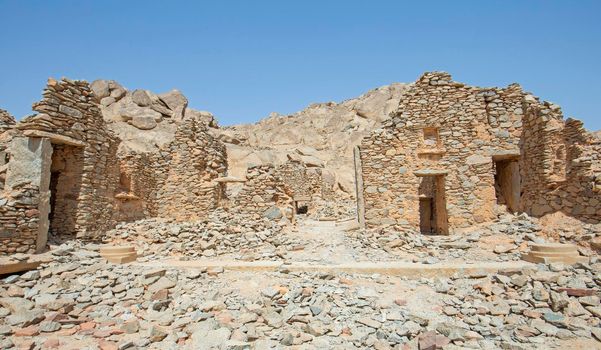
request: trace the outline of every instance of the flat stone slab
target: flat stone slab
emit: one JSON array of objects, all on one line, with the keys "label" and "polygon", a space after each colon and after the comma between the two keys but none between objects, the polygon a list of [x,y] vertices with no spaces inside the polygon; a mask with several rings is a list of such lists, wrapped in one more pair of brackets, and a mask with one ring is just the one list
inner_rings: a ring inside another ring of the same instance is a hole
[{"label": "flat stone slab", "polygon": [[357,262],[334,265],[329,265],[305,263],[299,263],[285,264],[281,262],[267,261],[244,262],[240,261],[212,261],[196,260],[190,261],[165,260],[139,264],[159,268],[171,267],[187,269],[223,268],[224,270],[257,272],[264,271],[277,271],[283,268],[290,271],[303,272],[342,273],[372,274],[376,273],[395,276],[416,277],[450,277],[457,273],[466,275],[475,274],[483,274],[505,272],[514,272],[537,268],[533,264],[521,261],[503,262],[446,263],[432,264],[425,264],[405,262]]},{"label": "flat stone slab", "polygon": [[551,243],[545,243],[541,244],[533,244],[529,253],[521,255],[523,260],[534,263],[563,263],[568,264],[583,263],[587,263],[590,259],[584,256],[580,256],[576,245],[571,244]]},{"label": "flat stone slab", "polygon": [[108,261],[114,263],[121,264],[135,261],[137,258],[137,253],[133,246],[102,246],[99,250],[100,255]]},{"label": "flat stone slab", "polygon": [[9,274],[37,269],[40,264],[48,262],[52,260],[48,255],[32,255],[22,260],[17,260],[13,258],[9,257],[4,257],[0,258],[0,275]]}]

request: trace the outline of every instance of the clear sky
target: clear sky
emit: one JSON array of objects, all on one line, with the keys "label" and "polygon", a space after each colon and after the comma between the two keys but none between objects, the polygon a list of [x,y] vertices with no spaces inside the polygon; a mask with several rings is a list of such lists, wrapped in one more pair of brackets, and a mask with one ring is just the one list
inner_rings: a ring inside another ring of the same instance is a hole
[{"label": "clear sky", "polygon": [[456,81],[482,86],[504,86],[515,81],[539,97],[563,105],[564,115],[582,119],[590,130],[601,129],[599,104],[601,97],[601,1],[475,1],[306,1],[130,1],[42,1],[0,0],[0,106],[19,118],[31,112],[31,102],[39,100],[47,78],[64,76],[74,79],[115,79],[129,89],[142,88],[157,92],[178,88],[189,98],[191,107],[214,112],[222,125],[256,121],[271,112],[292,113],[313,102],[338,101],[357,96],[370,89],[393,82],[414,82],[423,71],[442,70],[450,72]]}]

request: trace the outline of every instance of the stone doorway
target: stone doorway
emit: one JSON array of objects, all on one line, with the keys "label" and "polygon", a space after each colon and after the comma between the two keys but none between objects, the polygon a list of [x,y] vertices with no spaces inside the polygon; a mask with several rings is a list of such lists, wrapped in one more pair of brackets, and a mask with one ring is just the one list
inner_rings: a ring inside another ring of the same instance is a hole
[{"label": "stone doorway", "polygon": [[62,239],[75,237],[76,228],[77,215],[83,170],[83,148],[69,145],[59,144],[52,144],[53,148],[50,175],[50,211],[48,216],[50,224],[50,233],[56,238]]},{"label": "stone doorway", "polygon": [[509,158],[497,158],[493,157],[493,164],[495,172],[494,181],[497,204],[506,206],[508,211],[515,212],[519,210],[520,194],[521,191],[520,180],[519,160],[515,157]]},{"label": "stone doorway", "polygon": [[448,222],[445,191],[445,178],[441,175],[435,176],[425,176],[421,177],[419,189],[419,204],[420,226],[420,232],[423,234],[439,234],[444,235],[448,234]]},{"label": "stone doorway", "polygon": [[300,201],[295,201],[295,213],[298,214],[307,214],[308,212],[308,203]]}]

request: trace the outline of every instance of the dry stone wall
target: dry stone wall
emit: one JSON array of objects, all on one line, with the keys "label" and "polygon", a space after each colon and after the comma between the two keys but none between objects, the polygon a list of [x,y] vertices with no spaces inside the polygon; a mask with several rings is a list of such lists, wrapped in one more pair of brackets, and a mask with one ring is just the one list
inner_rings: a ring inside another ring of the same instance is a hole
[{"label": "dry stone wall", "polygon": [[532,215],[539,216],[556,212],[560,212],[589,223],[598,223],[601,216],[601,193],[600,189],[601,161],[600,157],[601,141],[593,136],[584,129],[582,122],[574,119],[564,120],[559,106],[546,102],[541,103],[531,98],[525,101],[526,110],[521,148],[523,157],[523,187],[522,202],[523,210]]},{"label": "dry stone wall", "polygon": [[365,215],[368,226],[397,225],[415,229],[420,227],[420,185],[428,183],[428,176],[442,176],[444,180],[445,199],[449,226],[453,229],[487,221],[493,219],[495,203],[493,156],[519,152],[519,137],[521,132],[522,100],[523,92],[519,86],[511,85],[504,89],[486,89],[471,87],[453,81],[447,73],[425,73],[402,97],[397,113],[362,142],[360,149],[364,185]]},{"label": "dry stone wall", "polygon": [[[542,102],[513,83],[506,88],[479,88],[452,81],[450,75],[443,72],[425,73],[402,97],[397,112],[379,129],[363,140],[360,149],[359,175],[364,184],[360,190],[365,200],[358,205],[365,210],[364,220],[369,227],[392,225],[409,230],[423,230],[429,223],[423,217],[439,215],[437,225],[448,225],[436,233],[446,233],[494,220],[502,209],[525,212],[537,216],[559,211],[589,222],[597,222],[599,217],[599,172],[599,141],[586,132],[578,120],[564,120],[559,107],[547,102]],[[432,183],[441,185],[433,190]],[[436,203],[430,205],[430,198]]]},{"label": "dry stone wall", "polygon": [[203,121],[198,119],[190,119],[183,122],[178,128],[174,141],[169,146],[170,156],[164,159],[163,169],[168,169],[168,174],[163,186],[158,190],[157,199],[159,204],[158,217],[171,217],[181,220],[193,220],[206,217],[209,210],[215,208],[221,196],[219,192],[221,187],[213,180],[226,174],[227,168],[225,146],[209,134]]},{"label": "dry stone wall", "polygon": [[0,109],[0,133],[1,133],[12,128],[16,123],[16,122],[13,116],[9,114],[7,110]]},{"label": "dry stone wall", "polygon": [[24,137],[16,137],[11,140],[6,153],[13,158],[7,163],[6,180],[0,196],[0,255],[14,253],[32,253],[40,250],[40,246],[45,245],[45,240],[40,240],[39,236],[48,230],[48,220],[49,182],[43,180],[42,174],[47,173],[50,167],[52,148],[48,140],[40,139],[31,139]]},{"label": "dry stone wall", "polygon": [[119,153],[121,174],[120,194],[117,195],[117,221],[130,221],[142,218],[157,217],[166,217],[181,220],[196,220],[207,216],[209,210],[216,207],[220,196],[220,187],[214,180],[226,173],[227,167],[225,149],[224,145],[209,134],[205,124],[201,119],[188,119],[179,124],[174,140],[155,152],[141,152],[125,149]]},{"label": "dry stone wall", "polygon": [[33,109],[39,113],[26,118],[10,129],[10,136],[2,136],[2,175],[3,189],[0,200],[0,254],[41,251],[45,247],[48,230],[61,237],[73,236],[88,240],[100,240],[104,234],[118,222],[159,216],[184,220],[194,220],[208,215],[208,211],[216,206],[220,188],[213,180],[225,174],[227,169],[225,146],[208,133],[206,121],[193,113],[178,120],[174,139],[154,152],[133,151],[120,146],[121,139],[108,129],[97,100],[86,81],[56,80],[50,79],[43,95],[43,100],[33,105]]},{"label": "dry stone wall", "polygon": [[308,206],[309,213],[313,212],[324,205],[324,200],[335,200],[334,182],[324,178],[323,168],[309,167],[300,162],[290,160],[279,166],[264,165],[249,167],[246,176],[246,182],[241,190],[233,199],[235,210],[264,214],[269,209],[275,206],[284,208],[290,213],[294,208],[294,201],[299,201],[304,205]]},{"label": "dry stone wall", "polygon": [[[83,81],[59,80],[49,79],[41,101],[34,104],[33,109],[39,113],[26,118],[14,126],[15,135],[9,143],[6,182],[2,194],[2,199],[10,201],[15,198],[30,198],[26,201],[37,208],[19,208],[18,213],[23,212],[28,221],[26,225],[17,224],[16,230],[10,230],[11,225],[3,224],[1,229],[13,245],[24,237],[28,240],[17,249],[30,252],[43,249],[48,229],[48,214],[53,215],[57,220],[51,227],[59,234],[67,232],[82,238],[95,239],[111,226],[112,210],[111,202],[107,194],[113,192],[115,184],[108,175],[115,171],[115,145],[116,141],[104,126],[104,122],[87,83]],[[50,147],[30,160],[23,151],[10,150],[20,142],[34,143],[40,141],[49,143]],[[32,176],[21,186],[10,186],[9,183],[20,176],[10,173],[10,168],[16,169],[21,163],[30,164],[33,171]],[[5,209],[0,220],[5,220],[15,213]],[[61,190],[52,198],[50,184]],[[69,155],[68,168],[61,167],[60,163]],[[36,238],[30,231],[37,223]],[[37,166],[38,160],[46,160],[48,164]],[[8,253],[13,249],[2,249],[2,253]],[[52,214],[50,209],[51,205],[56,205]],[[31,243],[31,238],[38,243]]]},{"label": "dry stone wall", "polygon": [[258,214],[264,214],[267,210],[273,206],[290,206],[293,195],[292,189],[285,186],[283,179],[281,178],[273,165],[268,164],[264,165],[252,166],[247,169],[246,182],[241,190],[232,200],[233,201],[232,210]]}]

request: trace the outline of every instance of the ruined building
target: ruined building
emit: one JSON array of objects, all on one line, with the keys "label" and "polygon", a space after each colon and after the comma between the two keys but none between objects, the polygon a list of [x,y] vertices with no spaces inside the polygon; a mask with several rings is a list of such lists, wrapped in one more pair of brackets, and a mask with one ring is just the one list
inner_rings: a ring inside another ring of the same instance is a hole
[{"label": "ruined building", "polygon": [[541,101],[514,84],[504,88],[479,88],[452,81],[448,73],[425,73],[402,97],[397,111],[355,149],[355,164],[359,220],[363,226],[372,227],[391,225],[410,230],[419,230],[424,233],[447,234],[467,227],[494,220],[499,210],[505,210],[539,216],[559,211],[587,222],[597,222],[601,216],[601,196],[598,191],[600,170],[599,153],[601,143],[585,130],[581,122],[570,119],[564,121],[559,106]]},{"label": "ruined building", "polygon": [[99,101],[85,81],[56,80],[50,79],[42,101],[34,104],[33,109],[38,113],[22,120],[2,134],[2,191],[0,195],[0,254],[19,252],[38,252],[44,249],[50,232],[60,237],[74,235],[82,239],[97,240],[110,228],[118,222],[153,216],[167,216],[182,220],[193,219],[206,215],[208,210],[216,205],[219,188],[212,180],[226,173],[225,147],[209,134],[204,121],[198,118],[185,118],[181,110],[172,112],[165,106],[166,119],[170,119],[178,112],[179,121],[165,120],[175,126],[175,137],[153,152],[136,151],[121,146],[122,141],[109,127],[100,110]]},{"label": "ruined building", "polygon": [[270,210],[275,210],[274,216],[279,216],[278,212],[282,209],[286,212],[288,217],[292,217],[297,214],[306,214],[314,211],[320,200],[334,200],[334,184],[321,167],[308,166],[298,158],[291,154],[289,160],[280,166],[267,165],[251,166],[247,171],[245,183],[239,192],[232,198],[233,210],[243,211],[262,214]]},{"label": "ruined building", "polygon": [[[229,176],[226,149],[211,113],[187,109],[187,99],[176,90],[159,95],[143,90],[128,91],[113,81],[88,82],[50,79],[40,102],[33,104],[35,114],[17,122],[6,111],[0,110],[0,254],[41,252],[45,248],[49,234],[59,238],[75,237],[98,242],[116,223],[156,217],[185,221],[203,220],[216,207],[276,219],[287,218],[294,221],[294,215],[320,212],[321,218],[336,213],[355,216],[349,208],[350,199],[337,196],[341,177],[330,169],[335,165],[350,169],[349,162],[336,156],[325,162],[300,144],[287,154],[288,160],[281,163],[237,166],[246,171],[245,178]],[[597,223],[601,215],[601,141],[585,130],[581,122],[563,117],[559,106],[541,101],[514,84],[504,88],[481,88],[453,82],[447,73],[425,73],[417,82],[384,94],[382,112],[398,101],[398,108],[370,134],[360,127],[355,135],[342,121],[355,120],[356,109],[344,108],[344,118],[335,123],[348,140],[364,138],[354,152],[357,213],[360,224],[368,228],[386,226],[431,234],[448,234],[493,221],[504,211],[523,212],[539,217],[558,211],[587,223]]]}]

